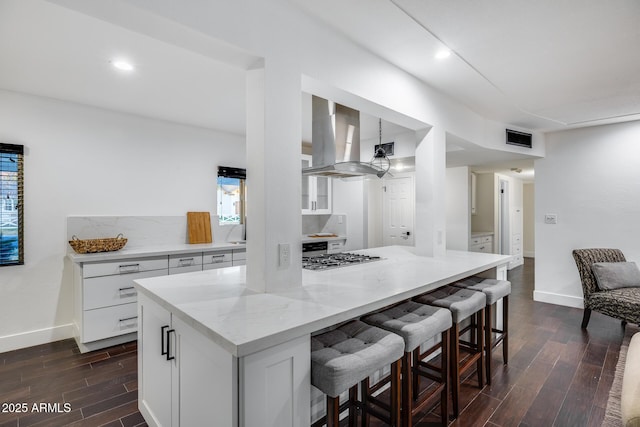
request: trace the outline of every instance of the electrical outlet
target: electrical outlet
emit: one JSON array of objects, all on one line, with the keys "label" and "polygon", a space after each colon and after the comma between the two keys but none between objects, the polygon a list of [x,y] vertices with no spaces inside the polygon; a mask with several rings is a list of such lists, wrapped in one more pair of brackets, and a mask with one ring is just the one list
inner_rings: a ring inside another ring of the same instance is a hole
[{"label": "electrical outlet", "polygon": [[547,224],[557,224],[557,214],[545,214],[544,217],[544,223]]},{"label": "electrical outlet", "polygon": [[290,264],[290,244],[286,243],[282,243],[284,244],[278,244],[279,261],[278,264],[281,267],[288,267]]}]

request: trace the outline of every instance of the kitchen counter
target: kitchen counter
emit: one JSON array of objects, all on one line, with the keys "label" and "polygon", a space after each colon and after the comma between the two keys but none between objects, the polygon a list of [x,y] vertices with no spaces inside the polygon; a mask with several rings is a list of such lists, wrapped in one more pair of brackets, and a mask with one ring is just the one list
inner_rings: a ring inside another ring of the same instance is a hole
[{"label": "kitchen counter", "polygon": [[397,246],[356,251],[363,254],[381,256],[383,260],[322,271],[302,271],[302,287],[271,293],[257,293],[245,287],[245,266],[136,280],[140,326],[138,338],[138,400],[140,412],[150,426],[198,426],[215,414],[218,425],[248,427],[307,426],[321,414],[310,405],[312,395],[310,350],[312,334],[337,324],[494,267],[498,278],[506,278],[506,265],[512,257],[503,255],[452,251],[441,257],[419,257],[413,248]]},{"label": "kitchen counter", "polygon": [[175,255],[197,252],[202,252],[210,250],[218,250],[239,249],[247,247],[245,243],[237,243],[224,242],[220,243],[188,244],[154,245],[142,246],[129,248],[125,245],[123,249],[117,251],[81,254],[70,252],[67,255],[70,260],[76,263],[93,262],[119,260],[151,256],[166,255]]},{"label": "kitchen counter", "polygon": [[413,248],[397,246],[355,251],[359,253],[382,256],[384,260],[319,272],[303,270],[302,287],[275,293],[256,293],[245,288],[245,267],[241,266],[217,270],[137,280],[135,284],[137,289],[188,323],[236,357],[241,357],[284,342],[294,337],[305,335],[428,291],[476,273],[507,263],[511,256],[453,251],[448,251],[446,256],[433,258],[415,255]]},{"label": "kitchen counter", "polygon": [[491,231],[480,231],[478,232],[471,232],[471,237],[473,238],[478,237],[493,236],[495,232]]}]

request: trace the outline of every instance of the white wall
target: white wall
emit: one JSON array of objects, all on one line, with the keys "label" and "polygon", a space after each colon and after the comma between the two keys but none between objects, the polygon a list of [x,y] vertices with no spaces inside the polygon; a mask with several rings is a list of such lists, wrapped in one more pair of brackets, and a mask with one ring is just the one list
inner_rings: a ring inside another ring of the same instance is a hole
[{"label": "white wall", "polygon": [[524,183],[523,186],[523,256],[532,258],[535,257],[535,184],[531,183]]},{"label": "white wall", "polygon": [[[535,289],[534,296],[536,300],[578,307],[582,307],[582,291],[577,269],[571,254],[572,249],[593,247],[620,248],[628,260],[640,261],[640,246],[637,241],[640,234],[640,167],[640,121],[631,122],[550,133],[547,137],[547,157],[535,161],[536,184],[535,189],[535,236],[536,248]],[[558,214],[557,225],[544,224],[544,214]]]},{"label": "white wall", "polygon": [[474,232],[497,232],[495,216],[496,202],[496,191],[495,174],[491,173],[476,173],[476,214],[471,216],[471,230]]},{"label": "white wall", "polygon": [[447,249],[468,251],[471,221],[470,216],[470,180],[469,167],[465,167],[447,168],[446,173],[446,209],[447,221],[446,225]]},{"label": "white wall", "polygon": [[67,251],[66,218],[71,215],[184,215],[188,211],[216,211],[215,197],[217,165],[245,166],[244,138],[205,129],[186,126],[0,90],[0,142],[25,144],[25,265],[0,268],[0,351],[31,345],[71,336],[72,301],[71,282],[63,278],[64,258]]},{"label": "white wall", "polygon": [[345,214],[347,218],[347,238],[345,251],[362,249],[367,247],[366,237],[367,229],[367,225],[365,219],[365,207],[367,203],[365,191],[367,191],[366,181],[362,180],[348,181],[350,180],[333,179],[333,215]]}]

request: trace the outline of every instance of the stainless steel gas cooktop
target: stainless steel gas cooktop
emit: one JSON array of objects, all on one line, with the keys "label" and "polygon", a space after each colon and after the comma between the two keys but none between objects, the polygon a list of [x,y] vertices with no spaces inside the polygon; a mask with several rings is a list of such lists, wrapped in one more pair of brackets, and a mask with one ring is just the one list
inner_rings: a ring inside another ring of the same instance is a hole
[{"label": "stainless steel gas cooktop", "polygon": [[334,254],[325,254],[308,257],[302,256],[302,267],[306,269],[318,271],[342,267],[357,264],[361,264],[381,260],[381,257],[350,253],[338,253]]}]

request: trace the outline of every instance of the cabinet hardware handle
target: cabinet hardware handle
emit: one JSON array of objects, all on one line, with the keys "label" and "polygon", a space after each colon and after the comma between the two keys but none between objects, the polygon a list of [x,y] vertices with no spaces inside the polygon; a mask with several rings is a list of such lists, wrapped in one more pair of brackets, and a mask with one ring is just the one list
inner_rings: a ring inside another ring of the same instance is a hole
[{"label": "cabinet hardware handle", "polygon": [[170,339],[171,335],[169,334],[174,333],[175,335],[175,329],[171,329],[166,332],[167,340],[167,345],[166,360],[169,361],[174,360],[175,358],[175,356],[171,356],[170,353],[171,343]]},{"label": "cabinet hardware handle", "polygon": [[[119,288],[119,292],[121,293],[126,291],[130,291],[126,293],[128,294],[135,293],[135,287],[131,286],[132,287],[127,287]],[[129,292],[132,291],[134,292]]]},{"label": "cabinet hardware handle", "polygon": [[133,320],[138,318],[138,316],[135,316],[131,317],[119,319],[119,322],[123,322]]},{"label": "cabinet hardware handle", "polygon": [[119,269],[121,270],[126,269],[132,269],[126,272],[128,272],[139,271],[140,267],[140,264],[138,263],[134,264],[127,264],[119,265]]},{"label": "cabinet hardware handle", "polygon": [[221,255],[212,255],[212,263],[220,263],[224,261],[224,259],[225,255],[223,254]]},{"label": "cabinet hardware handle", "polygon": [[169,325],[166,325],[161,327],[161,355],[166,355],[168,351],[167,348],[167,346],[165,344],[165,331],[168,327],[169,329]]}]

